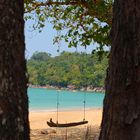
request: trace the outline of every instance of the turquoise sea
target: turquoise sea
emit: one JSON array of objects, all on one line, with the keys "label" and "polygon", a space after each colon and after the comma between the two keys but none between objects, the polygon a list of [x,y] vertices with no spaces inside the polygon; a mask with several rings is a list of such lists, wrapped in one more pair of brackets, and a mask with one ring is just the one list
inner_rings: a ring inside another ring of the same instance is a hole
[{"label": "turquoise sea", "polygon": [[34,88],[28,88],[29,106],[30,111],[40,110],[49,111],[56,111],[57,105],[57,100],[59,97],[59,110],[64,110],[83,109],[84,105],[84,98],[86,99],[86,103],[85,105],[86,109],[95,108],[101,108],[103,104],[104,93],[96,93],[86,92],[74,91],[59,90],[61,91],[55,90],[46,89]]}]

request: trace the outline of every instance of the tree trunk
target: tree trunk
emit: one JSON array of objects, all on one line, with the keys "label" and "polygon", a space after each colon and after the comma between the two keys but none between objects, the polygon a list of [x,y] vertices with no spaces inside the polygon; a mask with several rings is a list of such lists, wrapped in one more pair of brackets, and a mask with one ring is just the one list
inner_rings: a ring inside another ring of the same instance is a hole
[{"label": "tree trunk", "polygon": [[113,17],[113,22],[111,34],[112,38],[112,45],[110,58],[109,67],[107,74],[106,83],[106,93],[104,101],[103,116],[101,127],[100,140],[140,140],[140,0],[115,0],[114,4]]},{"label": "tree trunk", "polygon": [[27,88],[26,67],[26,63],[24,55],[25,50],[24,37],[24,22],[23,18],[24,6],[23,0],[1,0],[0,3],[0,139],[3,140],[29,140],[29,133],[28,112],[28,107]]}]

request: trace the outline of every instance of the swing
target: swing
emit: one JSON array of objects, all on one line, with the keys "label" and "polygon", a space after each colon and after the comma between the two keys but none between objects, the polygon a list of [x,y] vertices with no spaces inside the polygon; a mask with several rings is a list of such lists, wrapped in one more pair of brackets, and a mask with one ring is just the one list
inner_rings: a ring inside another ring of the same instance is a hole
[{"label": "swing", "polygon": [[58,124],[60,123],[55,123],[52,121],[47,121],[48,126],[53,127],[72,127],[80,125],[87,124],[89,122],[84,120],[80,122],[77,122],[66,123],[60,124],[62,123]]},{"label": "swing", "polygon": [[[83,100],[84,108],[84,117],[82,121],[77,122],[63,123],[58,123],[58,115],[59,101],[59,91],[57,91],[57,119],[56,123],[54,122],[53,121],[51,117],[49,121],[47,121],[47,125],[50,127],[71,127],[81,125],[89,123],[88,122],[88,121],[85,120],[85,112],[86,98],[86,92],[84,95],[84,102]],[[58,41],[58,53],[60,50],[60,41]],[[58,35],[61,35],[59,33],[61,32],[57,32]]]},{"label": "swing", "polygon": [[84,106],[84,116],[83,121],[76,122],[64,123],[58,123],[58,113],[59,99],[59,92],[57,92],[57,119],[56,123],[52,121],[52,118],[50,118],[50,121],[47,121],[47,125],[51,127],[71,127],[81,125],[86,124],[89,122],[85,120],[85,106],[86,100],[85,102],[86,96],[86,92],[84,95],[84,102],[83,100]]}]

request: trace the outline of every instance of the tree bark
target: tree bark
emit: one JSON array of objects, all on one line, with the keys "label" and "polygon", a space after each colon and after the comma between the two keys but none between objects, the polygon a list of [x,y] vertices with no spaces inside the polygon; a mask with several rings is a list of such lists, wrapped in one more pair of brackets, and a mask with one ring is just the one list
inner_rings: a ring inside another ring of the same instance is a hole
[{"label": "tree bark", "polygon": [[24,37],[24,19],[23,21],[24,5],[23,0],[1,0],[0,3],[0,139],[3,140],[29,140],[29,132],[28,111],[28,106],[27,87],[26,68],[25,53],[24,55],[25,50]]},{"label": "tree bark", "polygon": [[112,40],[112,45],[110,57],[109,66],[107,73],[106,84],[106,93],[104,101],[103,116],[101,127],[100,140],[140,140],[140,0],[115,0],[114,2],[113,19],[113,23],[111,32]]}]

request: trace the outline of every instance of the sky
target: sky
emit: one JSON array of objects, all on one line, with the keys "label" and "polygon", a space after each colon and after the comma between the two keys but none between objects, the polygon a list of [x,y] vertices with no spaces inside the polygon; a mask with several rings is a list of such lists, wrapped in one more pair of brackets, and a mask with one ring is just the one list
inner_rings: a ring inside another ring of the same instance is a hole
[{"label": "sky", "polygon": [[[45,52],[49,53],[53,56],[57,56],[58,55],[62,52],[65,51],[74,52],[77,50],[73,47],[74,48],[70,48],[66,47],[68,46],[66,42],[62,41],[61,41],[60,45],[61,43],[60,51],[58,54],[57,49],[58,51],[58,46],[56,43],[54,46],[53,42],[53,38],[57,35],[57,33],[55,29],[53,29],[53,27],[50,23],[46,23],[46,25],[42,32],[40,34],[38,31],[34,31],[29,28],[31,25],[31,23],[30,22],[26,22],[25,25],[25,35],[26,51],[26,58],[28,59],[32,56],[34,52],[38,51],[39,52]],[[92,51],[96,46],[95,45],[91,45],[87,47],[86,52],[84,48],[85,47],[80,47],[80,45],[77,49],[78,52],[82,52],[91,53]]]}]

